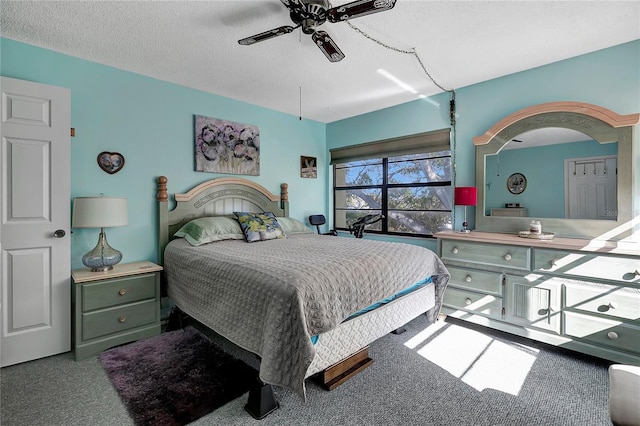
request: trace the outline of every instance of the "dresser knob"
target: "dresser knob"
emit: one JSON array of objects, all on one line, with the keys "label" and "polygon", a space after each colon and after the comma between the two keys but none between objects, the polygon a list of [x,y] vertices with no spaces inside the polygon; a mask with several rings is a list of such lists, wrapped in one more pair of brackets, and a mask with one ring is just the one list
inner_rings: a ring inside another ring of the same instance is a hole
[{"label": "dresser knob", "polygon": [[122,288],[124,289],[120,289],[118,292],[118,294],[122,296],[126,294],[126,289]]},{"label": "dresser knob", "polygon": [[512,259],[512,255],[508,253],[504,255],[504,260],[509,261]]},{"label": "dresser knob", "polygon": [[118,319],[118,320],[120,323],[124,323],[126,320],[126,316],[120,316]]},{"label": "dresser knob", "polygon": [[469,305],[473,302],[472,301],[470,298],[466,298],[465,300],[465,304],[468,305]]},{"label": "dresser knob", "polygon": [[470,283],[472,281],[472,277],[469,275],[468,274],[465,278],[465,282]]},{"label": "dresser knob", "polygon": [[616,333],[617,332],[611,331],[607,333],[608,338],[609,338],[613,340],[618,339],[618,334]]},{"label": "dresser knob", "polygon": [[457,254],[459,253],[459,249],[457,247],[453,247],[451,251],[453,254]]}]

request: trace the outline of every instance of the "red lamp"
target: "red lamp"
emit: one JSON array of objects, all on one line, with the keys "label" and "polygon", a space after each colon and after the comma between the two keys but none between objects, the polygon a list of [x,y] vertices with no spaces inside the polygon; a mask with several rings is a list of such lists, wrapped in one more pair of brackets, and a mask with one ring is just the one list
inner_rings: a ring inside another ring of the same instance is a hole
[{"label": "red lamp", "polygon": [[469,233],[468,224],[466,216],[466,206],[476,206],[477,202],[477,187],[456,187],[454,191],[454,204],[464,206],[464,215],[463,228],[456,232],[465,233]]}]

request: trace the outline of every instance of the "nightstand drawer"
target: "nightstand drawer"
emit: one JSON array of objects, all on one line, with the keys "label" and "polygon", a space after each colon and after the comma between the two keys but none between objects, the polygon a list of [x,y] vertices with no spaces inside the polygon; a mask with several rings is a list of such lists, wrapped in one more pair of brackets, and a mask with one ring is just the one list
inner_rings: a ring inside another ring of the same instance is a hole
[{"label": "nightstand drawer", "polygon": [[448,269],[451,275],[449,285],[453,285],[457,287],[463,287],[467,289],[483,292],[488,292],[499,296],[502,294],[501,285],[501,274],[497,273],[458,268],[449,266]]},{"label": "nightstand drawer", "polygon": [[155,299],[119,307],[113,308],[82,314],[82,339],[87,340],[141,326],[147,324],[151,324],[157,321],[158,310]]},{"label": "nightstand drawer", "polygon": [[502,310],[502,298],[490,295],[481,294],[449,287],[445,290],[444,299],[444,305],[451,308],[463,309],[493,317],[500,318]]},{"label": "nightstand drawer", "polygon": [[635,321],[640,321],[640,289],[620,287],[602,284],[588,283],[576,283],[565,283],[565,304],[566,308],[604,315]]},{"label": "nightstand drawer", "polygon": [[452,240],[442,240],[441,258],[446,261],[453,261],[478,264],[481,265],[491,265],[517,269],[530,270],[530,248],[521,246],[513,246],[498,244],[484,244],[467,242]]},{"label": "nightstand drawer", "polygon": [[85,312],[108,307],[125,304],[141,300],[156,298],[156,274],[145,274],[109,280],[108,282],[97,282],[84,284],[82,288],[82,301],[83,311]]},{"label": "nightstand drawer", "polygon": [[640,268],[640,261],[636,258],[630,258],[616,257],[593,254],[585,254],[560,250],[534,249],[534,267],[536,271],[549,273],[550,272],[576,277],[583,277],[591,279],[595,278],[624,283],[636,283],[640,284],[640,274],[637,273]]}]

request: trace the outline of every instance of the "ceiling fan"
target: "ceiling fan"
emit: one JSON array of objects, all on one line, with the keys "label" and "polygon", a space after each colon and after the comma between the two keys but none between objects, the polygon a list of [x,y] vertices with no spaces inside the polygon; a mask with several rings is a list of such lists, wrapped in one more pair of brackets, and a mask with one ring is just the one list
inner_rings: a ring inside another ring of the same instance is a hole
[{"label": "ceiling fan", "polygon": [[237,42],[242,45],[249,45],[289,33],[300,27],[305,34],[311,34],[314,42],[331,62],[337,62],[346,57],[326,31],[315,29],[327,21],[334,23],[348,20],[394,8],[396,0],[357,0],[340,6],[330,7],[329,0],[280,0],[290,12],[290,17],[296,26],[283,26],[242,39]]}]

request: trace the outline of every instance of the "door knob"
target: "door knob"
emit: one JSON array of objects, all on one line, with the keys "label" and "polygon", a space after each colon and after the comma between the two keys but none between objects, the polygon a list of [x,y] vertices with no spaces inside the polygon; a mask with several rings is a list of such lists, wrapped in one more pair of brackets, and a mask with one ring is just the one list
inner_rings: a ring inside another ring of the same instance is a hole
[{"label": "door knob", "polygon": [[61,229],[57,229],[53,234],[54,237],[57,238],[63,238],[66,234],[67,233],[63,230]]}]

